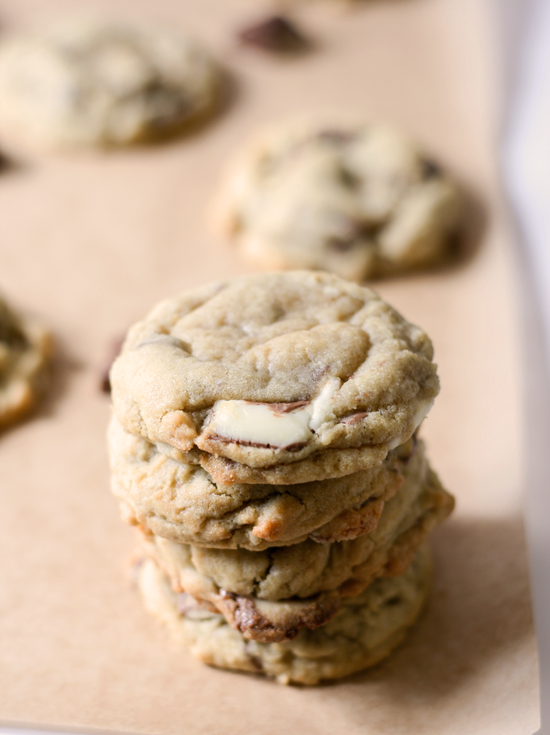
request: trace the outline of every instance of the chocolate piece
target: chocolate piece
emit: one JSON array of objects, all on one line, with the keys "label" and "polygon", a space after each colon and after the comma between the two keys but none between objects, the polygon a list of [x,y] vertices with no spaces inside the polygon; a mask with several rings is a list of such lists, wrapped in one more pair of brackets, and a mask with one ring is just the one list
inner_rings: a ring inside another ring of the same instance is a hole
[{"label": "chocolate piece", "polygon": [[304,406],[309,405],[310,401],[306,400],[302,400],[289,403],[276,403],[268,404],[270,409],[276,413],[289,413],[295,410]]},{"label": "chocolate piece", "polygon": [[300,51],[306,49],[309,45],[308,41],[290,20],[283,16],[273,16],[253,25],[247,27],[238,32],[239,39],[242,44],[256,46],[265,50],[279,53]]},{"label": "chocolate piece", "polygon": [[286,603],[289,608],[293,608],[293,613],[266,617],[258,608],[262,603],[273,610],[272,603],[262,601],[239,595],[220,589],[220,609],[230,624],[246,638],[266,643],[273,643],[292,640],[297,636],[303,626],[312,630],[327,623],[338,611],[341,602],[337,591],[325,592],[310,600],[302,600],[294,599]]}]

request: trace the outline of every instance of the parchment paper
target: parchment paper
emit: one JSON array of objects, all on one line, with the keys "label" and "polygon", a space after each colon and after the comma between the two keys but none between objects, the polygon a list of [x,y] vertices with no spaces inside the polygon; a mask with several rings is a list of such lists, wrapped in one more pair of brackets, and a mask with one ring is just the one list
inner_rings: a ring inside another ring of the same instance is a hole
[{"label": "parchment paper", "polygon": [[[40,315],[54,330],[60,348],[55,389],[36,416],[0,437],[0,721],[166,734],[227,732],[233,735],[401,733],[530,735],[538,726],[538,677],[521,511],[524,488],[517,298],[509,229],[499,194],[494,151],[496,123],[490,29],[486,3],[479,0],[364,0],[353,9],[313,2],[299,6],[299,17],[318,43],[316,51],[297,59],[281,60],[236,47],[232,29],[263,13],[266,6],[244,0],[95,0],[3,0],[0,20],[4,29],[33,22],[43,14],[85,10],[171,24],[196,34],[227,64],[237,82],[234,99],[224,115],[193,136],[158,148],[100,155],[30,157],[18,171],[0,177],[0,288],[13,302]],[[110,401],[98,391],[99,373],[110,341],[159,300],[184,288],[248,270],[229,247],[208,230],[206,213],[222,160],[260,124],[320,110],[334,110],[397,123],[423,144],[461,180],[470,200],[470,254],[457,266],[440,272],[379,283],[382,295],[431,334],[440,368],[442,392],[423,428],[433,464],[458,501],[456,515],[434,534],[435,585],[428,609],[406,644],[381,666],[340,683],[313,689],[286,688],[258,678],[213,670],[194,661],[145,613],[126,573],[134,536],[119,520],[117,505],[110,495],[104,436]]]}]

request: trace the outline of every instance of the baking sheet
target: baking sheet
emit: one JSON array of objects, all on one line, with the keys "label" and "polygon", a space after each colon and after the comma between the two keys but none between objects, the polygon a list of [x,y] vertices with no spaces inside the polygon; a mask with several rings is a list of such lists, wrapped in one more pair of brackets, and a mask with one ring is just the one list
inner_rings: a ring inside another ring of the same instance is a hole
[{"label": "baking sheet", "polygon": [[[0,179],[0,289],[15,303],[40,315],[56,334],[60,352],[54,391],[36,416],[0,437],[0,488],[2,503],[0,546],[0,722],[168,734],[180,732],[273,735],[285,730],[324,733],[532,733],[538,728],[538,676],[522,518],[523,470],[518,309],[510,230],[499,193],[495,160],[496,114],[488,0],[365,0],[352,9],[323,2],[299,5],[298,14],[318,43],[314,53],[283,61],[236,46],[231,32],[267,7],[244,0],[207,0],[186,4],[173,0],[4,0],[1,27],[22,26],[44,15],[78,10],[167,23],[195,33],[225,62],[237,82],[234,98],[224,115],[191,137],[162,147],[99,155],[29,157],[18,170]],[[209,669],[190,658],[144,611],[126,572],[134,537],[121,523],[109,490],[104,434],[110,406],[98,389],[99,373],[111,340],[161,298],[208,280],[248,272],[232,250],[209,231],[206,214],[223,159],[262,123],[320,111],[358,114],[399,124],[459,177],[470,199],[470,252],[460,265],[438,273],[385,281],[377,286],[382,295],[431,334],[443,389],[423,429],[433,464],[457,499],[456,515],[432,535],[436,577],[430,606],[407,643],[379,668],[318,689],[284,688],[258,678]]]}]

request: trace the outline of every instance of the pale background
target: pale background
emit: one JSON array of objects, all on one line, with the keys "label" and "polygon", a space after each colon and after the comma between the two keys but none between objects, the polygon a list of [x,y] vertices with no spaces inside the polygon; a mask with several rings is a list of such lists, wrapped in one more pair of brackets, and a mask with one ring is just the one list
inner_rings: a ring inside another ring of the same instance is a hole
[{"label": "pale background", "polygon": [[[194,136],[160,148],[100,156],[30,156],[21,170],[0,179],[0,289],[20,306],[39,314],[56,334],[62,355],[54,393],[36,417],[0,437],[0,484],[3,512],[0,539],[0,721],[166,734],[186,732],[268,735],[299,731],[320,735],[336,733],[531,734],[538,726],[538,675],[522,517],[523,500],[527,484],[522,384],[526,376],[520,330],[519,286],[510,220],[503,205],[496,161],[499,136],[498,77],[488,3],[477,0],[364,0],[354,11],[316,2],[301,6],[300,17],[318,41],[318,51],[300,59],[282,61],[235,47],[231,31],[253,16],[259,6],[246,0],[201,0],[201,4],[164,0],[5,0],[1,13],[5,29],[36,21],[40,14],[85,9],[144,20],[158,20],[194,33],[229,67],[238,83],[237,96],[225,115]],[[431,605],[406,644],[380,668],[319,689],[282,688],[264,680],[209,669],[190,659],[144,611],[126,573],[133,542],[109,493],[104,435],[109,403],[98,391],[98,374],[111,339],[161,298],[205,281],[247,271],[231,249],[208,230],[206,213],[223,159],[258,126],[296,113],[340,110],[401,125],[454,173],[469,194],[471,255],[458,266],[439,273],[381,282],[380,293],[433,337],[443,390],[423,429],[435,467],[458,501],[455,516],[433,535],[436,576]]]}]

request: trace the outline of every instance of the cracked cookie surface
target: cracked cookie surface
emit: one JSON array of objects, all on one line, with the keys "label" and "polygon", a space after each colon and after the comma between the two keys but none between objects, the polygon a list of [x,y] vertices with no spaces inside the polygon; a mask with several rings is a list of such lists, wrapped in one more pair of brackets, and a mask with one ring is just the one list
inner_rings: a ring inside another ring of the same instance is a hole
[{"label": "cracked cookie surface", "polygon": [[313,685],[323,680],[340,678],[374,665],[391,653],[404,639],[409,629],[419,616],[428,595],[431,572],[429,557],[426,548],[421,548],[409,569],[402,575],[377,580],[359,596],[345,600],[337,614],[323,626],[314,630],[302,629],[294,640],[275,643],[264,643],[247,639],[229,625],[223,616],[206,610],[198,605],[190,595],[173,593],[168,580],[152,560],[148,560],[139,567],[138,583],[146,607],[153,616],[169,627],[178,640],[197,658],[205,663],[218,667],[265,675],[283,684],[295,683]]},{"label": "cracked cookie surface", "polygon": [[0,297],[0,429],[16,421],[28,413],[34,406],[38,398],[44,389],[50,367],[52,347],[50,336],[46,329],[32,318],[17,314]]},{"label": "cracked cookie surface", "polygon": [[358,280],[424,267],[445,260],[450,255],[451,236],[457,229],[460,213],[460,200],[455,186],[437,165],[427,159],[404,137],[389,127],[371,124],[324,125],[308,123],[295,123],[267,131],[252,142],[233,163],[219,197],[217,219],[222,231],[234,239],[244,258],[266,269],[311,268],[331,271],[343,277]]},{"label": "cracked cookie surface", "polygon": [[454,505],[453,499],[444,489],[420,452],[414,459],[416,466],[413,476],[384,507],[379,522],[374,530],[354,540],[322,545],[310,540],[293,546],[273,548],[263,552],[215,549],[178,544],[152,535],[143,537],[143,549],[170,577],[174,591],[189,593],[208,610],[222,613],[230,624],[248,639],[270,642],[294,639],[302,627],[313,629],[324,624],[336,614],[344,598],[357,596],[378,577],[400,574],[406,570],[429,532],[449,515]]},{"label": "cracked cookie surface", "polygon": [[161,303],[146,319],[132,327],[110,374],[114,412],[125,429],[150,441],[165,444],[206,464],[221,461],[227,482],[258,482],[258,476],[278,473],[278,481],[284,484],[337,476],[379,465],[389,450],[407,441],[427,414],[439,389],[431,342],[421,329],[411,324],[372,291],[329,274],[301,271],[244,277],[208,286]]},{"label": "cracked cookie surface", "polygon": [[105,22],[73,19],[7,39],[0,44],[0,127],[4,133],[47,148],[122,145],[163,138],[178,132],[187,124],[206,115],[212,108],[218,96],[219,73],[209,56],[193,42],[175,32],[109,24]]},{"label": "cracked cookie surface", "polygon": [[126,432],[113,416],[109,430],[109,446],[111,461],[113,493],[120,499],[126,520],[160,536],[179,542],[223,548],[245,548],[256,551],[270,547],[297,543],[309,537],[321,542],[351,539],[368,532],[376,526],[384,505],[413,472],[416,463],[409,461],[417,443],[415,437],[391,452],[380,466],[343,477],[284,486],[251,483],[228,485],[220,485],[199,466],[175,460],[144,439]]}]

